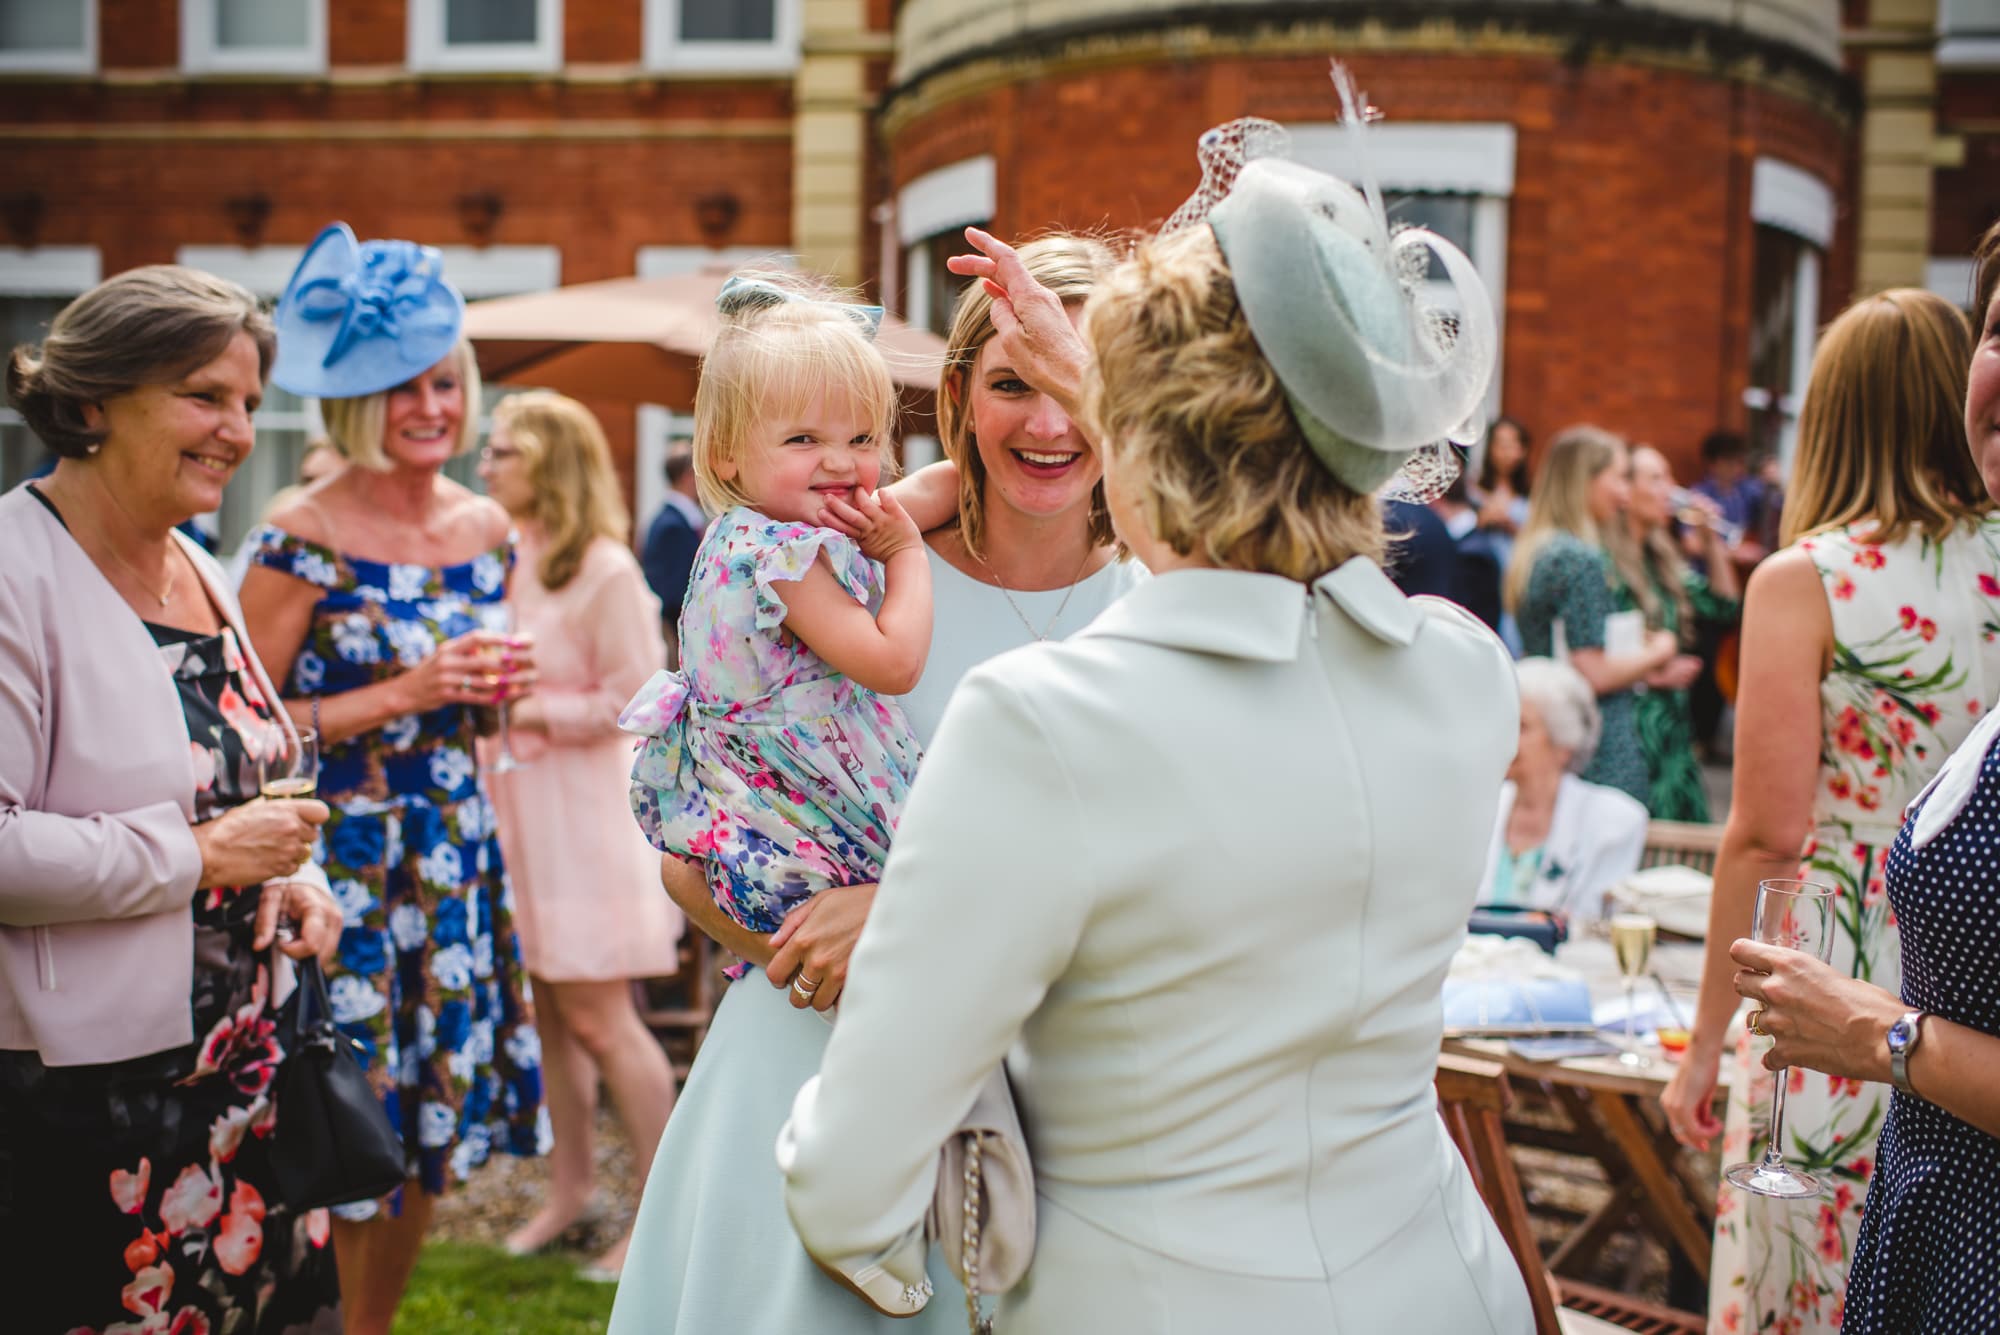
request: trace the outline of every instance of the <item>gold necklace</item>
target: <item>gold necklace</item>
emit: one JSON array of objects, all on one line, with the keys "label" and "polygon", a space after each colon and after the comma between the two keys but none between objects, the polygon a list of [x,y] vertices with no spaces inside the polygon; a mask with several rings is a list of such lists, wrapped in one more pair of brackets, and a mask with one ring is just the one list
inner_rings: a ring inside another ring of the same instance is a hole
[{"label": "gold necklace", "polygon": [[1012,610],[1036,642],[1046,642],[1054,627],[1060,619],[1074,593],[1083,571],[1095,549],[1086,542],[1085,552],[1055,612],[1041,630],[1037,630],[983,554],[975,549],[968,548],[993,580],[994,586],[1000,590]]},{"label": "gold necklace", "polygon": [[[118,551],[104,530],[93,518],[89,521],[92,532],[115,561],[126,570],[145,592],[156,599],[159,606],[164,609],[168,606],[175,586],[177,572],[169,570],[164,591],[156,591],[142,573]],[[173,540],[170,533],[168,540],[170,558]]]}]

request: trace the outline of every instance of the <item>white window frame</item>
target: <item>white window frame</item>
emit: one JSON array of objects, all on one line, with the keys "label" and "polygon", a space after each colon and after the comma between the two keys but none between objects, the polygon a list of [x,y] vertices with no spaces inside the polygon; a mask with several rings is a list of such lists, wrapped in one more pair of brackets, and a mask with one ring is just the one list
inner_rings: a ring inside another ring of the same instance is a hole
[{"label": "white window frame", "polygon": [[788,72],[797,68],[800,56],[801,0],[774,0],[774,36],[770,42],[743,42],[683,41],[679,36],[683,0],[644,0],[644,58],[647,68],[660,71],[711,74],[734,73],[758,74]]},{"label": "white window frame", "polygon": [[[1509,207],[1515,183],[1517,132],[1510,122],[1390,122],[1372,125],[1368,131],[1369,164],[1383,193],[1428,193],[1470,196],[1473,201],[1471,250],[1467,256],[1487,287],[1492,302],[1496,345],[1494,366],[1483,409],[1487,422],[1501,415],[1505,346]],[[1292,156],[1302,164],[1357,182],[1361,165],[1355,158],[1355,139],[1349,127],[1339,123],[1314,123],[1290,127]],[[1432,283],[1436,296],[1445,297],[1444,283]]]},{"label": "white window frame", "polygon": [[897,193],[894,210],[896,234],[903,251],[902,319],[918,328],[929,328],[934,297],[930,287],[931,250],[941,237],[954,236],[965,226],[991,222],[997,207],[997,163],[991,154],[957,161],[914,178]]},{"label": "white window frame", "polygon": [[83,42],[81,47],[55,50],[17,51],[0,48],[0,73],[90,74],[97,72],[99,56],[98,0],[79,0],[83,8]]},{"label": "white window frame", "polygon": [[1924,285],[1927,290],[1946,299],[1962,309],[1968,308],[1974,294],[1975,263],[1971,258],[1960,256],[1933,256],[1927,258]]},{"label": "white window frame", "polygon": [[446,0],[408,0],[408,59],[412,70],[433,72],[558,71],[563,63],[563,0],[537,0],[537,40],[532,43],[449,44],[445,39]]},{"label": "white window frame", "polygon": [[[1994,12],[1990,0],[1939,0],[1936,27],[1939,40],[1935,56],[1938,65],[1950,69],[2000,69],[2000,13]],[[1984,6],[1983,12],[1973,12],[1977,6]]]},{"label": "white window frame", "polygon": [[219,46],[214,39],[217,0],[181,0],[181,60],[183,71],[196,74],[277,73],[323,74],[328,68],[327,45],[327,0],[303,0],[307,14],[307,38],[304,47],[268,47],[230,48]]},{"label": "white window frame", "polygon": [[[1779,159],[1759,156],[1753,164],[1751,211],[1753,223],[1785,231],[1805,242],[1799,253],[1794,280],[1791,382],[1775,405],[1782,418],[1779,440],[1780,465],[1788,472],[1796,443],[1797,423],[1809,377],[1818,331],[1823,254],[1831,245],[1835,223],[1835,198],[1832,189],[1810,172]],[[1746,405],[1756,409],[1769,409],[1768,395],[1762,387],[1748,386],[1744,392]]]}]

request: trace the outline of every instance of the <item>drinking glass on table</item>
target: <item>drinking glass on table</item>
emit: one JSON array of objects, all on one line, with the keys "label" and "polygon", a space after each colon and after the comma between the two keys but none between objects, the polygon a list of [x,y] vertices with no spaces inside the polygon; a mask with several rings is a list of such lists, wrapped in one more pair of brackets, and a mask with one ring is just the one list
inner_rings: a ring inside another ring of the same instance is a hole
[{"label": "drinking glass on table", "polygon": [[[492,766],[493,772],[507,772],[518,768],[521,764],[513,754],[510,743],[510,703],[503,699],[497,704],[498,736],[498,753]],[[482,628],[490,632],[511,637],[515,629],[515,616],[511,602],[502,601],[480,605],[476,612]]]},{"label": "drinking glass on table", "polygon": [[266,799],[303,799],[315,797],[319,770],[319,747],[316,731],[300,727],[297,731],[298,745],[290,750],[282,749],[282,737],[274,738],[279,745],[259,760],[259,792]]},{"label": "drinking glass on table", "polygon": [[1636,982],[1646,971],[1657,934],[1657,923],[1646,914],[1623,912],[1612,916],[1609,927],[1613,948],[1623,981],[1625,1008],[1625,1045],[1619,1059],[1622,1064],[1636,1068],[1652,1066],[1651,1059],[1639,1049],[1635,1033],[1634,1015]]},{"label": "drinking glass on table", "polygon": [[[1759,942],[1811,954],[1823,963],[1830,962],[1835,928],[1834,912],[1835,891],[1827,885],[1795,880],[1768,880],[1760,882],[1751,936]],[[1727,1181],[1750,1192],[1771,1197],[1792,1198],[1820,1195],[1821,1183],[1810,1174],[1790,1167],[1784,1161],[1782,1147],[1783,1118],[1787,1083],[1787,1068],[1777,1069],[1769,1138],[1762,1161],[1731,1166],[1724,1174]]]}]

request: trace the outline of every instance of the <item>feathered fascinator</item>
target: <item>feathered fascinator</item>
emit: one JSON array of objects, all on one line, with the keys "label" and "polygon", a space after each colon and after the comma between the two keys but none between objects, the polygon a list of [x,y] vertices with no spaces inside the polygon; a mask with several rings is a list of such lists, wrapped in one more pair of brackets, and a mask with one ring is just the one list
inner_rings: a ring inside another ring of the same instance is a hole
[{"label": "feathered fascinator", "polygon": [[[1161,235],[1199,224],[1210,226],[1225,258],[1245,317],[1315,455],[1349,488],[1422,501],[1442,493],[1457,475],[1460,455],[1451,446],[1473,444],[1495,354],[1494,316],[1485,285],[1461,250],[1426,228],[1390,228],[1367,154],[1369,112],[1344,68],[1335,62],[1332,73],[1361,180],[1359,187],[1289,160],[1289,135],[1276,123],[1250,117],[1207,130],[1199,144],[1203,184],[1164,224]],[[1443,283],[1428,281],[1434,257],[1443,270]]]},{"label": "feathered fascinator", "polygon": [[274,317],[279,339],[271,380],[292,393],[314,398],[351,398],[373,394],[403,384],[441,361],[457,343],[464,319],[464,300],[442,276],[442,254],[435,248],[393,239],[360,243],[345,222],[329,224],[310,245],[281,296]]}]

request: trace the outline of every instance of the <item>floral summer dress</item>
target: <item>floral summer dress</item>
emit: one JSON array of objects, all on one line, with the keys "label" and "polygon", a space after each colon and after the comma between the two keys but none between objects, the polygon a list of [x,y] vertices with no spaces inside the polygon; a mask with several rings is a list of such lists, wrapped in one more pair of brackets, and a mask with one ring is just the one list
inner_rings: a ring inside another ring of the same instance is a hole
[{"label": "floral summer dress", "polygon": [[[109,1065],[47,1068],[30,1052],[0,1053],[0,1104],[30,1112],[37,1125],[6,1124],[3,1135],[35,1153],[15,1168],[25,1197],[48,1202],[36,1225],[63,1246],[60,1268],[0,1303],[0,1328],[32,1335],[157,1331],[201,1335],[301,1332],[338,1335],[339,1299],[326,1209],[297,1214],[282,1202],[266,1152],[278,1119],[271,1091],[281,1056],[270,989],[271,954],[252,951],[258,886],[199,890],[194,897],[193,1045]],[[271,709],[248,672],[232,629],[205,635],[147,623],[179,693],[189,732],[196,780],[195,821],[207,821],[259,794],[258,760],[271,738]]]},{"label": "floral summer dress", "polygon": [[[1688,691],[1648,690],[1635,694],[1633,720],[1648,775],[1648,812],[1654,819],[1706,823],[1711,819],[1694,742],[1694,727]],[[1704,576],[1689,569],[1684,575],[1684,588],[1696,619],[1714,622],[1734,620],[1741,612],[1738,603],[1715,595]],[[1659,615],[1656,627],[1683,636],[1679,606],[1666,579],[1647,556],[1646,565]],[[1622,611],[1642,610],[1638,599],[1622,579],[1613,593],[1617,608]]]},{"label": "floral summer dress", "polygon": [[[1802,851],[1799,877],[1833,885],[1837,892],[1834,967],[1895,993],[1901,989],[1901,956],[1896,917],[1885,890],[1885,866],[1906,806],[1961,744],[2000,692],[2000,515],[1933,542],[1916,533],[1890,546],[1865,542],[1854,527],[1801,541],[1818,569],[1833,617],[1833,666],[1822,684],[1822,752],[1812,833]],[[1711,1330],[1804,1333],[1838,1330],[1844,1313],[1846,1279],[1891,1088],[1794,1068],[1787,1073],[1786,1157],[1830,1184],[1822,1199],[1790,1202],[1755,1196],[1724,1184],[1719,1190],[1710,1300]],[[1765,1044],[1742,1029],[1740,1018],[1721,1160],[1729,1165],[1762,1155],[1774,1078],[1760,1064]]]},{"label": "floral summer dress", "polygon": [[[324,867],[346,923],[328,987],[335,1020],[362,1045],[362,1061],[408,1147],[411,1172],[432,1195],[486,1161],[495,1148],[522,1155],[544,1153],[549,1137],[542,1101],[539,1044],[523,995],[510,898],[492,812],[473,757],[474,710],[451,706],[395,719],[374,731],[323,747],[319,794],[332,810],[323,832]],[[502,600],[512,545],[442,568],[364,561],[266,526],[253,535],[254,562],[311,583],[322,590],[306,640],[294,660],[285,692],[294,698],[331,695],[387,679],[423,661],[444,641],[479,627],[479,608]],[[377,1202],[338,1208],[344,1218],[369,1218]]]},{"label": "floral summer dress", "polygon": [[[1569,533],[1554,533],[1536,553],[1525,593],[1515,615],[1525,655],[1556,657],[1556,633],[1559,626],[1568,651],[1604,647],[1606,620],[1616,609],[1611,562],[1603,550]],[[1648,799],[1648,778],[1636,721],[1636,691],[1624,690],[1599,697],[1601,732],[1598,747],[1580,778],[1621,789],[1643,803]]]},{"label": "floral summer dress", "polygon": [[644,737],[633,767],[631,795],[635,814],[649,841],[662,850],[705,865],[716,901],[735,921],[755,932],[775,932],[788,912],[821,887],[876,881],[919,760],[919,749],[899,706],[841,675],[785,630],[784,584],[798,582],[822,556],[844,589],[874,612],[883,598],[883,571],[842,534],[815,526],[777,521],[740,506],[716,519],[697,554],[680,623],[683,669],[657,673],[624,709],[620,726]]}]

